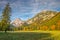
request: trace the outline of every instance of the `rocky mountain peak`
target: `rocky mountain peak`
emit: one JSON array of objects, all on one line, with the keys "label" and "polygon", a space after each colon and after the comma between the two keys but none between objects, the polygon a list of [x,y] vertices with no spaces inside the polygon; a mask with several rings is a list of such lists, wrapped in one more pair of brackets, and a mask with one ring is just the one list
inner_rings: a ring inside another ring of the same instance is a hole
[{"label": "rocky mountain peak", "polygon": [[24,21],[20,20],[22,19],[17,18],[10,24],[14,24],[12,25],[18,27],[24,24]]}]

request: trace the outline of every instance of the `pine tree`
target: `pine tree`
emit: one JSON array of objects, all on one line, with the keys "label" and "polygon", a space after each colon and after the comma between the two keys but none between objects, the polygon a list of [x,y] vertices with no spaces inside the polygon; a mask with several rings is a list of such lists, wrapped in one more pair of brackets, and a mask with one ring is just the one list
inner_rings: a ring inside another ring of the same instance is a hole
[{"label": "pine tree", "polygon": [[9,26],[10,28],[10,19],[11,13],[11,9],[9,5],[9,4],[10,3],[6,4],[6,6],[3,11],[2,14],[2,18],[1,23],[2,31],[5,31],[6,32],[8,28]]}]

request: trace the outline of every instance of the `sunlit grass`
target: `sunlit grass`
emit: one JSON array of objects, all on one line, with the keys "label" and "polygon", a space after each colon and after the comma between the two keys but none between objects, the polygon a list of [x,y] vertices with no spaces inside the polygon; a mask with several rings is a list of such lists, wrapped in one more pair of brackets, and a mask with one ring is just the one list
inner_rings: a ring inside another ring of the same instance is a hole
[{"label": "sunlit grass", "polygon": [[7,33],[3,32],[0,32],[0,40],[60,40],[60,31],[44,31],[38,30],[40,31],[7,31]]},{"label": "sunlit grass", "polygon": [[0,32],[0,40],[53,40],[53,37],[50,36],[53,34],[48,33],[36,32],[20,32],[14,31],[16,32],[11,32],[3,33],[5,32]]}]

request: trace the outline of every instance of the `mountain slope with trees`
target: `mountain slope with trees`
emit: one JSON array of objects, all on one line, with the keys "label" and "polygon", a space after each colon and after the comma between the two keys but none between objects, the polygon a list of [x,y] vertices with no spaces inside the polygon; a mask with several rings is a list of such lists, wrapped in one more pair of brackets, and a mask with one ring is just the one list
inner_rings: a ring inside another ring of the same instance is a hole
[{"label": "mountain slope with trees", "polygon": [[53,11],[43,11],[39,13],[32,18],[28,20],[28,24],[33,23],[35,20],[37,22],[38,19],[41,24],[42,21],[49,20],[50,19],[58,13],[59,12]]},{"label": "mountain slope with trees", "polygon": [[[46,12],[42,12],[42,13],[37,14],[37,15],[28,21],[30,21],[31,22],[32,21],[33,22],[27,25],[25,25],[19,28],[22,28],[22,30],[60,30],[60,12],[55,12],[55,11],[46,11]],[[36,18],[37,17],[37,19],[35,21],[34,18]],[[44,17],[46,17],[44,18]],[[42,15],[42,16],[41,16]],[[47,16],[46,15],[47,15]],[[46,18],[46,19],[45,18]],[[45,19],[45,20],[44,20]]]},{"label": "mountain slope with trees", "polygon": [[[45,21],[38,20],[37,20],[31,24],[30,25],[35,28],[37,29],[48,30],[60,30],[60,12],[57,13],[57,14],[50,19],[44,20]],[[39,22],[41,21],[41,23]]]}]

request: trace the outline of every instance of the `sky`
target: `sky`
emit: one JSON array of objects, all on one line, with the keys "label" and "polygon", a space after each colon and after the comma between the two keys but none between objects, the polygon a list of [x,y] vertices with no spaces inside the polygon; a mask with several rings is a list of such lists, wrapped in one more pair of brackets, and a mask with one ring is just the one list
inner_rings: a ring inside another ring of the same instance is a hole
[{"label": "sky", "polygon": [[35,16],[35,15],[43,10],[47,10],[60,11],[60,0],[0,0],[0,15],[1,15],[4,8],[7,3],[10,3],[11,11],[12,11],[11,14],[11,20],[15,20],[16,18],[20,18],[22,20],[27,20]]}]

